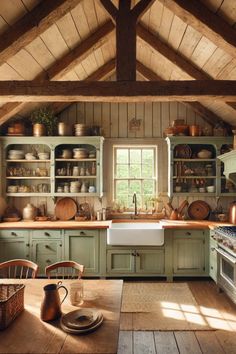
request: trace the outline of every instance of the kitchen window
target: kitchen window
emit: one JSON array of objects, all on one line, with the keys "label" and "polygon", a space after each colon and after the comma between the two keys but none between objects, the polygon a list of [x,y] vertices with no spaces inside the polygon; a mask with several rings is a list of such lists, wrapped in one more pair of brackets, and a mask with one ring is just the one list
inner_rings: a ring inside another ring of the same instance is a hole
[{"label": "kitchen window", "polygon": [[134,209],[133,198],[135,192],[137,196],[137,204],[139,209],[148,210],[152,208],[153,203],[153,199],[156,195],[157,185],[157,147],[152,145],[138,146],[131,145],[133,146],[113,146],[113,200],[122,208],[129,210]]}]

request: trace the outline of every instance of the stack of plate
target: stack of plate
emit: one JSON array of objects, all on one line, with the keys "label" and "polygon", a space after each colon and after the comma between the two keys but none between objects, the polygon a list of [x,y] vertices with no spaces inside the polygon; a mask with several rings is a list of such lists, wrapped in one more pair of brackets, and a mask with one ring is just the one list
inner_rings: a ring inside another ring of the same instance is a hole
[{"label": "stack of plate", "polygon": [[91,331],[93,331],[100,326],[103,321],[103,316],[101,312],[99,310],[91,308],[86,308],[84,309],[80,309],[70,312],[66,314],[61,317],[61,326],[64,331],[69,333],[72,334],[82,334],[87,333]]},{"label": "stack of plate", "polygon": [[88,157],[88,151],[84,148],[74,148],[73,150],[74,156],[73,154],[73,158],[78,159],[83,159]]},{"label": "stack of plate", "polygon": [[89,130],[87,126],[84,124],[75,124],[75,136],[84,136],[88,135],[88,130]]},{"label": "stack of plate", "polygon": [[24,151],[20,150],[9,150],[8,154],[8,158],[12,160],[24,159],[25,155]]}]

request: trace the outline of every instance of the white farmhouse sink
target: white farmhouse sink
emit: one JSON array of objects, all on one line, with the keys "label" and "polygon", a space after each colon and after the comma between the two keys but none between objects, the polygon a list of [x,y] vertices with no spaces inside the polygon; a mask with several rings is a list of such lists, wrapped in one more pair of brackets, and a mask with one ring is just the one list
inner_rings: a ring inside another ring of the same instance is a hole
[{"label": "white farmhouse sink", "polygon": [[130,222],[126,223],[112,223],[111,227],[107,231],[107,245],[117,245],[124,246],[128,245],[135,246],[160,246],[164,244],[164,230],[160,224],[156,223],[139,223],[141,222],[135,223]]}]

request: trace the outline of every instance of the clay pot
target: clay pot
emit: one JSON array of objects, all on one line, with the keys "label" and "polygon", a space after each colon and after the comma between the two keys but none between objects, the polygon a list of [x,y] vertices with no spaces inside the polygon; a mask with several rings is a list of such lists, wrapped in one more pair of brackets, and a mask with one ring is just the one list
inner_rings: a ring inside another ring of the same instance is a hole
[{"label": "clay pot", "polygon": [[36,207],[32,204],[28,203],[23,209],[23,217],[24,221],[31,221],[35,220],[36,214],[37,216],[37,211]]},{"label": "clay pot", "polygon": [[45,136],[46,134],[46,129],[44,125],[45,124],[35,123],[33,126],[33,135],[36,136]]}]

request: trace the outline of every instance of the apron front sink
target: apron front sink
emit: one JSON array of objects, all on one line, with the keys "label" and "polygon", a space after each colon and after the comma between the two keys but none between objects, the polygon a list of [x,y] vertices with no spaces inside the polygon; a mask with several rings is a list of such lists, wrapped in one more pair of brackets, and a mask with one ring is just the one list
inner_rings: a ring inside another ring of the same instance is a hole
[{"label": "apron front sink", "polygon": [[135,246],[162,246],[164,243],[164,229],[162,229],[162,225],[157,223],[135,223],[130,222],[126,223],[112,223],[112,225],[107,231],[107,245],[117,245],[124,246],[128,245]]}]

